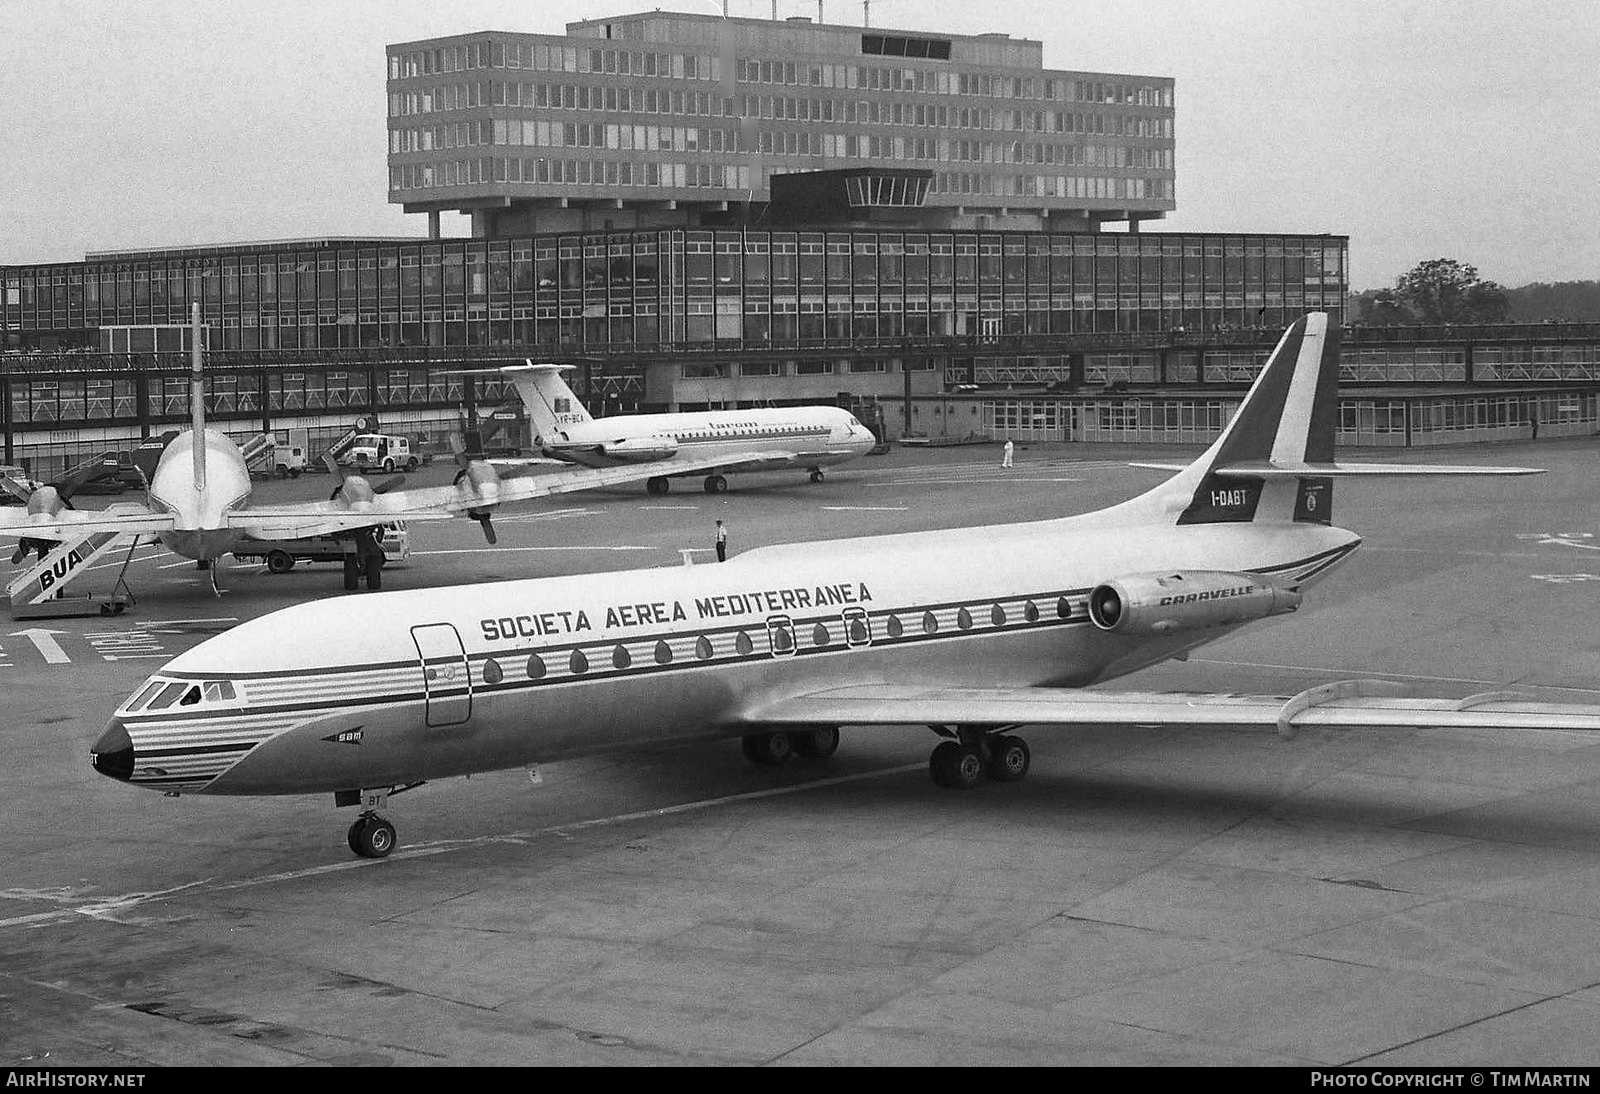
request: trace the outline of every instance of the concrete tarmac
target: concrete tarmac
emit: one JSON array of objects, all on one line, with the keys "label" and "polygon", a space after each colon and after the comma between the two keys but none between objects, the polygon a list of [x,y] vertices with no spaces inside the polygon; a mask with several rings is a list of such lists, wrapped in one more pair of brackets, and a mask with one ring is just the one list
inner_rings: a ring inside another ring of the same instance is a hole
[{"label": "concrete tarmac", "polygon": [[[1025,781],[959,793],[935,789],[925,768],[934,737],[920,728],[849,730],[832,760],[755,769],[732,741],[555,764],[428,785],[390,801],[401,848],[382,862],[353,859],[343,838],[353,815],[325,798],[165,798],[94,774],[87,753],[115,704],[167,658],[231,623],[307,598],[347,595],[336,566],[225,567],[218,598],[191,565],[150,548],[129,570],[138,603],[123,617],[17,622],[0,630],[0,1066],[761,1064],[1595,1066],[1600,1049],[1600,741],[1577,734],[1370,730],[1276,734],[1189,728],[1026,730],[1034,765]],[[1600,556],[1594,440],[1349,456],[1549,467],[1534,479],[1338,481],[1334,521],[1367,537],[1363,549],[1308,596],[1305,607],[1124,681],[1128,687],[1288,693],[1331,680],[1374,677],[1453,697],[1512,687],[1546,700],[1600,704]],[[1160,481],[1123,461],[1194,451],[1025,446],[1007,472],[994,445],[874,456],[808,485],[801,474],[736,477],[725,496],[680,479],[666,497],[636,487],[565,496],[500,517],[493,550],[469,521],[412,525],[413,560],[384,572],[389,589],[713,561],[714,519],[728,522],[731,554],[765,543],[1033,519],[1102,507]],[[327,496],[326,478],[260,486],[260,501]],[[424,469],[412,482],[449,481],[443,467]]]}]

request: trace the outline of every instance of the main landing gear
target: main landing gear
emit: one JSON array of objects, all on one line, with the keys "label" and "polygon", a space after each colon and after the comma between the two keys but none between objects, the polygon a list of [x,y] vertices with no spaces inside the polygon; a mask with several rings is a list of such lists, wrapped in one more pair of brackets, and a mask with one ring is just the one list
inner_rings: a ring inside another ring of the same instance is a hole
[{"label": "main landing gear", "polygon": [[706,493],[711,494],[725,493],[728,489],[728,484],[726,478],[719,474],[707,475],[704,481],[704,489]]},{"label": "main landing gear", "polygon": [[420,782],[392,788],[338,791],[334,794],[336,807],[361,804],[361,813],[347,832],[347,842],[352,852],[361,857],[377,859],[387,857],[397,845],[396,830],[392,823],[377,813],[386,806],[387,798],[424,784]]},{"label": "main landing gear", "polygon": [[746,735],[742,739],[742,750],[747,759],[760,766],[775,766],[783,764],[793,756],[815,759],[826,759],[837,751],[841,739],[837,727],[819,727],[814,729],[781,730],[768,733]]},{"label": "main landing gear", "polygon": [[665,476],[656,476],[649,478],[646,482],[647,492],[652,495],[664,495],[668,493],[670,489],[670,480]]},{"label": "main landing gear", "polygon": [[809,474],[809,481],[813,484],[819,484],[823,482],[825,477],[823,471],[818,468],[811,468]]},{"label": "main landing gear", "polygon": [[931,728],[948,738],[933,749],[929,762],[930,777],[938,787],[950,789],[972,789],[987,779],[998,782],[1015,782],[1025,777],[1031,762],[1030,750],[1022,738],[1008,735],[999,729],[965,726],[951,728],[936,726]]}]

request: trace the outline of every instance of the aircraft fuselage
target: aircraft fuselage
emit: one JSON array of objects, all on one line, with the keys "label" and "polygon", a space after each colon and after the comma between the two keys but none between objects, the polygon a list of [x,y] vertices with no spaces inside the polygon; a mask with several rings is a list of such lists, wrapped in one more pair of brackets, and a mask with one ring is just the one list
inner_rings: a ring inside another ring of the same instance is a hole
[{"label": "aircraft fuselage", "polygon": [[[1218,626],[1153,637],[1107,633],[1089,621],[1086,598],[1097,582],[1145,570],[1245,570],[1297,584],[1338,564],[1360,541],[1353,533],[1315,523],[1206,525],[1172,536],[1169,528],[1109,526],[1091,516],[1036,523],[762,548],[719,564],[623,572],[598,583],[586,577],[547,578],[304,604],[245,623],[175,658],[118,711],[95,750],[101,771],[153,788],[222,794],[298,793],[392,785],[648,744],[748,733],[763,703],[819,689],[890,681],[948,686],[1080,686],[1122,675],[1232,632]],[[276,651],[273,672],[252,672],[253,650],[266,643]]]},{"label": "aircraft fuselage", "polygon": [[[875,436],[844,410],[830,407],[800,407],[612,417],[570,425],[560,437],[543,438],[546,454],[585,466],[604,467],[640,459],[629,452],[630,446],[651,459],[661,459],[663,474],[672,475],[671,460],[651,453],[671,451],[677,459],[703,459],[723,453],[771,453],[770,458],[732,462],[725,470],[771,470],[789,467],[821,468],[859,458],[877,442]],[[628,444],[614,445],[625,438]]]},{"label": "aircraft fuselage", "polygon": [[199,434],[205,447],[203,476],[196,475],[193,448],[198,434],[192,430],[181,433],[170,442],[150,482],[148,493],[151,507],[173,513],[176,527],[159,534],[164,545],[180,556],[198,560],[214,560],[233,550],[244,537],[226,525],[227,514],[243,505],[252,490],[249,472],[239,448],[226,434],[208,429]]}]

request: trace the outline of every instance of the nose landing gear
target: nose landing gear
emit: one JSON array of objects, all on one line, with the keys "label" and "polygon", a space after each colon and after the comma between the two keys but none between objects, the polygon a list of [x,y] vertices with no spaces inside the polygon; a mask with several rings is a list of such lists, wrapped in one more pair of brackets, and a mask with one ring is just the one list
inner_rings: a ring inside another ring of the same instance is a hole
[{"label": "nose landing gear", "polygon": [[388,797],[424,784],[417,782],[398,787],[339,791],[334,794],[336,807],[360,804],[361,813],[347,832],[347,842],[352,852],[361,857],[377,859],[387,857],[397,845],[396,829],[393,824],[379,814],[379,810],[385,808]]}]

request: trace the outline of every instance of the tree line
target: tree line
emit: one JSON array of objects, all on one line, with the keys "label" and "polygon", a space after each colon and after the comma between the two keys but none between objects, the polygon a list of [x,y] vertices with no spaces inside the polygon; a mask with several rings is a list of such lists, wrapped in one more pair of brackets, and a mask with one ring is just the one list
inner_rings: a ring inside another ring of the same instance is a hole
[{"label": "tree line", "polygon": [[1369,325],[1454,324],[1521,322],[1600,322],[1600,281],[1540,282],[1509,289],[1481,277],[1475,266],[1452,259],[1427,259],[1400,276],[1393,287],[1373,289],[1352,294],[1346,316],[1350,322]]}]

